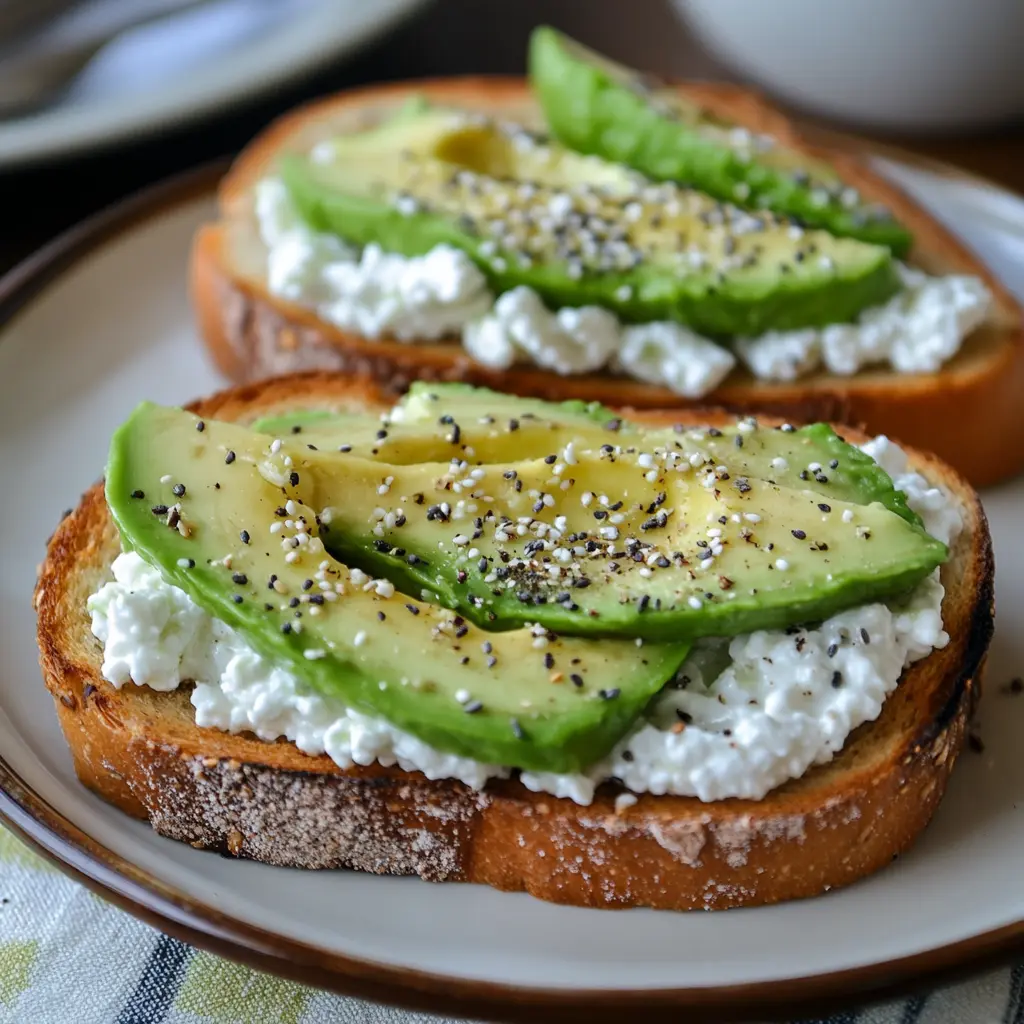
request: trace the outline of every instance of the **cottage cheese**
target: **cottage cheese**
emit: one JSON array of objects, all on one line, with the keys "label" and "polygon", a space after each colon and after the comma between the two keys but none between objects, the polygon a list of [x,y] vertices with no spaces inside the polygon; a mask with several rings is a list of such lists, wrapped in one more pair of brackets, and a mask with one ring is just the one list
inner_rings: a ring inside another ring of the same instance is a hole
[{"label": "cottage cheese", "polygon": [[[949,642],[940,618],[944,590],[936,572],[902,604],[874,604],[846,610],[814,628],[792,634],[775,630],[698,643],[682,666],[676,688],[666,688],[644,720],[605,760],[584,774],[522,773],[526,787],[589,804],[599,782],[614,775],[635,793],[693,795],[705,801],[737,797],[756,799],[839,752],[852,729],[877,717],[905,667]],[[376,762],[422,772],[431,779],[454,778],[479,789],[491,778],[508,777],[509,769],[443,753],[380,718],[366,715],[310,690],[287,669],[267,661],[225,624],[210,617],[134,553],[123,553],[112,563],[114,578],[88,599],[93,634],[104,644],[103,677],[118,687],[131,683],[167,691],[186,679],[196,681],[191,697],[198,725],[234,732],[249,730],[268,742],[284,736],[310,755],[325,753],[342,767]],[[961,515],[949,495],[909,468],[906,453],[883,436],[863,446],[890,474],[933,536],[949,544],[961,529]],[[681,713],[690,717],[684,730],[673,732]],[[836,672],[841,673],[839,686],[831,685]]]},{"label": "cottage cheese", "polygon": [[[269,293],[313,307],[323,320],[372,340],[387,336],[410,344],[461,335],[464,347],[475,360],[499,370],[524,361],[566,376],[610,367],[637,380],[665,385],[684,397],[699,398],[716,388],[736,364],[732,352],[679,324],[659,321],[625,328],[610,312],[595,307],[565,308],[552,313],[534,291],[521,286],[495,300],[481,271],[463,252],[443,245],[420,257],[402,257],[371,245],[359,252],[331,235],[314,232],[303,224],[281,180],[270,178],[256,188],[256,214],[268,255],[267,276]],[[793,381],[823,367],[830,373],[847,377],[870,365],[884,365],[900,373],[934,373],[955,355],[966,337],[987,318],[993,297],[980,279],[956,274],[937,278],[900,266],[904,289],[885,305],[866,310],[855,323],[768,334],[735,341],[735,350],[756,378],[772,381]]]},{"label": "cottage cheese", "polygon": [[750,370],[764,380],[793,381],[824,366],[829,373],[847,377],[871,365],[886,365],[900,373],[935,373],[958,352],[965,337],[984,322],[991,308],[992,296],[980,279],[962,275],[931,277],[902,264],[898,269],[905,288],[884,305],[866,310],[855,323],[830,325],[823,328],[769,333],[754,339],[737,339],[735,348]]}]

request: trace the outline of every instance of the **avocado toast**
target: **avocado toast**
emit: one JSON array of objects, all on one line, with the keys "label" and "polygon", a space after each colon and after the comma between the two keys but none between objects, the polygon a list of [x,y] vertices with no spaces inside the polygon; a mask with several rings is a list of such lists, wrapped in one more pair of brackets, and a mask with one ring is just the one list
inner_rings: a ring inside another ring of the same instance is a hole
[{"label": "avocado toast", "polygon": [[[983,515],[971,488],[936,459],[876,442],[861,456],[862,435],[736,419],[717,412],[618,414],[594,405],[556,405],[452,387],[417,388],[395,408],[374,384],[311,373],[225,392],[182,412],[143,405],[115,437],[107,480],[110,508],[99,484],[57,529],[35,593],[44,673],[83,783],[172,838],[274,864],[355,869],[479,882],[580,905],[722,908],[813,895],[876,870],[908,845],[934,812],[960,747],[991,630],[991,554]],[[891,560],[912,573],[899,589],[914,594],[865,606],[859,581],[848,580],[846,609],[817,624],[803,609],[789,628],[738,634],[723,648],[684,622],[692,595],[671,639],[629,640],[567,625],[528,628],[498,612],[488,629],[394,569],[414,552],[397,553],[392,534],[436,528],[433,579],[473,598],[466,576],[490,577],[536,611],[553,604],[581,621],[628,596],[635,627],[660,596],[670,611],[664,580],[705,576],[707,605],[726,607],[754,586],[744,567],[720,573],[735,544],[772,550],[776,592],[835,559],[909,537],[917,555]],[[520,470],[553,442],[577,462],[540,456],[560,491],[558,465],[589,487],[588,454],[610,445],[618,461],[642,470],[677,440],[688,467],[635,482],[637,505],[651,485],[669,493],[640,523],[666,512],[666,524],[606,539],[617,494],[564,489],[594,525],[558,523],[570,508],[544,502],[492,563],[459,539],[478,530],[508,533],[498,494],[472,495]],[[354,495],[353,468],[378,465],[380,514],[360,523],[325,514],[321,454]],[[707,523],[701,517],[671,541],[687,562],[674,565],[656,538],[681,512],[683,491],[749,503]],[[737,677],[768,656],[778,668],[757,670],[783,703],[769,714],[782,730],[757,739],[767,718],[744,706],[761,682]],[[812,490],[819,522],[805,530],[772,510],[803,485]],[[405,493],[399,471],[431,464],[445,499]],[[455,445],[471,474],[471,491],[453,491],[453,462],[435,459]],[[117,638],[117,614],[136,610],[136,593],[154,616]],[[928,608],[931,566],[942,562],[941,626]],[[652,748],[691,752],[658,778]],[[258,681],[260,659],[275,666],[276,699]],[[282,696],[286,670],[304,681],[290,706]],[[458,502],[487,499],[492,508],[455,514]],[[202,630],[212,630],[221,653],[202,654]],[[167,440],[156,456],[145,455],[153,434]],[[619,583],[625,552],[637,572]],[[434,672],[456,654],[468,664]],[[348,724],[328,724],[339,707]],[[413,703],[390,692],[415,690]],[[260,514],[257,493],[273,505]]]},{"label": "avocado toast", "polygon": [[[219,220],[198,232],[193,253],[192,291],[200,328],[220,368],[239,381],[310,367],[367,372],[397,394],[413,380],[464,380],[552,399],[589,398],[650,408],[706,403],[797,418],[853,422],[938,453],[979,486],[1012,475],[1024,459],[1024,419],[1016,399],[1024,382],[1019,310],[1004,288],[937,221],[858,158],[806,145],[786,119],[744,89],[701,85],[671,87],[727,140],[743,138],[740,154],[715,142],[728,161],[696,160],[711,176],[688,173],[685,161],[659,174],[640,146],[594,144],[623,135],[589,120],[579,74],[560,78],[534,59],[533,79],[539,106],[522,80],[460,79],[374,87],[326,99],[283,118],[247,147],[221,185]],[[823,195],[820,224],[808,219]],[[634,107],[649,100],[626,90]],[[786,170],[761,167],[773,156]]]}]

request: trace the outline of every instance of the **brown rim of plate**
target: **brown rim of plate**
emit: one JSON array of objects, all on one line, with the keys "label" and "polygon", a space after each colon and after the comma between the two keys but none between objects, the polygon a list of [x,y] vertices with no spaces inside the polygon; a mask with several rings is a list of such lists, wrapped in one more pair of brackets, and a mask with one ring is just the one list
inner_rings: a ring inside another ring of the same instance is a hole
[{"label": "brown rim of plate", "polygon": [[[901,958],[828,973],[771,981],[707,987],[627,990],[535,988],[457,978],[343,956],[257,928],[199,902],[113,852],[82,831],[30,788],[0,755],[0,821],[61,870],[116,906],[184,942],[294,981],[375,1001],[438,1013],[495,1020],[597,1024],[622,1020],[624,1013],[671,1011],[677,1021],[776,1019],[820,1014],[856,1003],[884,1000],[924,986],[941,986],[1024,953],[1024,919],[950,944]],[[212,193],[227,164],[219,161],[164,181],[100,212],[59,236],[0,278],[0,329],[50,283],[106,242],[164,211]],[[942,175],[1009,192],[1001,186],[945,165],[888,147],[885,154]],[[863,140],[830,134],[830,140],[863,151]]]}]

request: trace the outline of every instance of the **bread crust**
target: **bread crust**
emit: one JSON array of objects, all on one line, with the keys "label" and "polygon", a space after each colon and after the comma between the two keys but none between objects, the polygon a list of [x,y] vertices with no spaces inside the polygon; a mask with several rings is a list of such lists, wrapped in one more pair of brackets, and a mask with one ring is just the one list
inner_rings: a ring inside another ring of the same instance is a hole
[{"label": "bread crust", "polygon": [[[666,388],[608,374],[565,377],[525,366],[498,373],[470,360],[459,344],[408,345],[389,341],[369,341],[320,321],[313,312],[268,294],[258,258],[247,267],[238,250],[260,247],[252,225],[251,189],[284,150],[309,148],[329,127],[351,130],[377,119],[415,91],[442,103],[464,106],[530,122],[538,117],[522,79],[472,77],[383,85],[350,91],[305,105],[278,120],[244,149],[219,189],[221,221],[201,229],[194,243],[191,271],[192,295],[201,332],[219,369],[238,382],[314,368],[371,374],[396,392],[413,380],[463,380],[551,399],[583,397],[642,408],[686,407],[696,405]],[[983,278],[997,300],[993,315],[939,374],[905,375],[876,370],[842,378],[822,372],[792,383],[760,381],[741,368],[701,402],[739,411],[755,410],[795,419],[841,421],[887,435],[913,447],[934,451],[979,487],[1013,476],[1024,462],[1024,336],[1021,310],[1004,286],[956,237],[897,187],[851,153],[807,144],[787,117],[750,90],[728,85],[688,84],[679,88],[714,112],[833,163],[845,179],[870,198],[887,204],[916,236],[911,261],[931,273],[969,273]]]},{"label": "bread crust", "polygon": [[[951,644],[908,669],[877,720],[855,731],[838,757],[756,801],[728,800],[705,804],[693,798],[641,795],[632,806],[616,810],[617,786],[603,785],[591,806],[528,791],[517,781],[495,781],[478,793],[455,781],[429,781],[421,773],[377,766],[342,769],[325,756],[310,757],[286,741],[270,742],[196,727],[186,692],[160,693],[131,685],[117,690],[100,677],[101,648],[91,635],[84,601],[106,577],[120,544],[98,483],[54,532],[35,591],[41,666],[82,783],[125,812],[150,821],[158,833],[202,848],[279,865],[417,875],[430,881],[463,881],[528,892],[544,900],[586,906],[720,909],[811,896],[849,883],[885,865],[910,845],[933,815],[964,739],[992,629],[993,568],[988,529],[977,496],[960,477],[933,457],[912,453],[916,465],[957,495],[968,524],[943,575],[947,590],[943,613]],[[225,391],[193,406],[202,416],[244,420],[299,404],[348,409],[377,407],[386,397],[372,380],[349,381],[315,372]],[[715,423],[726,418],[720,411],[644,413],[649,420]]]}]

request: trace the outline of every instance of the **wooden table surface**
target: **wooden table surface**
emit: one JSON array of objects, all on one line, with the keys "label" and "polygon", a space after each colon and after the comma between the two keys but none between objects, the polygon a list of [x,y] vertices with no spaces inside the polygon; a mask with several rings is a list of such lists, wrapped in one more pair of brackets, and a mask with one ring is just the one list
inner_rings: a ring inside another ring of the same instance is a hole
[{"label": "wooden table surface", "polygon": [[[693,43],[663,0],[438,0],[416,19],[351,62],[203,122],[162,132],[160,136],[61,163],[0,175],[0,196],[5,222],[0,234],[0,273],[62,230],[93,212],[153,182],[207,160],[234,152],[275,115],[311,96],[360,83],[412,77],[472,72],[521,73],[527,35],[534,24],[549,21],[630,65],[680,76],[711,78],[731,77]],[[1024,194],[1024,122],[993,132],[956,138],[888,138],[884,141],[963,167]]]}]

